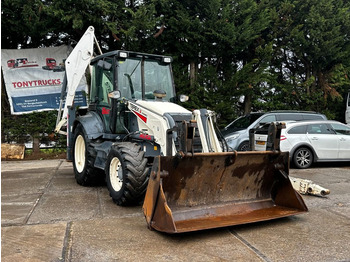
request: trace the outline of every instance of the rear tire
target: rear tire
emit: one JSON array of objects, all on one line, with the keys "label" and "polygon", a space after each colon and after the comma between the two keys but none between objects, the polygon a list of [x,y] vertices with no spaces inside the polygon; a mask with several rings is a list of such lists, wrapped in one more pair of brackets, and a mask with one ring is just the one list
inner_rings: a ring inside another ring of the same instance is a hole
[{"label": "rear tire", "polygon": [[138,205],[144,198],[148,183],[149,175],[149,168],[147,165],[147,160],[144,156],[144,152],[138,144],[129,142],[124,142],[113,146],[108,156],[106,167],[106,180],[108,189],[113,200],[116,204],[124,206],[129,205]]},{"label": "rear tire", "polygon": [[82,125],[78,124],[74,131],[73,144],[73,165],[75,176],[77,183],[83,186],[88,186],[99,185],[103,181],[104,175],[103,171],[99,169],[94,168],[94,162],[96,157],[96,153],[93,147],[90,143],[90,139],[88,139],[85,131]]},{"label": "rear tire", "polygon": [[304,169],[308,168],[312,165],[313,161],[313,155],[312,151],[308,148],[304,147],[301,147],[296,150],[293,155],[293,162],[296,167],[300,169]]}]

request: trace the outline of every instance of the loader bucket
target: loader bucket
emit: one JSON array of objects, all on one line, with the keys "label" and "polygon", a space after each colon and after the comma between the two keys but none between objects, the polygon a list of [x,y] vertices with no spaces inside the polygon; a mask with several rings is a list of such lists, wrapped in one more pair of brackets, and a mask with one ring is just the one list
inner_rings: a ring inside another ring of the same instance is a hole
[{"label": "loader bucket", "polygon": [[289,169],[288,158],[288,152],[248,151],[244,152],[204,153],[181,157],[175,156],[155,157],[143,206],[144,213],[149,228],[168,233],[178,233],[264,221],[293,215],[306,212],[307,208],[301,196],[293,188],[288,176]]}]

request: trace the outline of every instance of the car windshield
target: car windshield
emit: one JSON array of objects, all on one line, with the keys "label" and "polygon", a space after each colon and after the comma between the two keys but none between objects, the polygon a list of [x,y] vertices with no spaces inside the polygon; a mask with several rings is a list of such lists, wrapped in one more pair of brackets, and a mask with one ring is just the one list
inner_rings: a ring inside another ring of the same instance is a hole
[{"label": "car windshield", "polygon": [[240,117],[227,126],[224,130],[222,130],[223,135],[224,135],[241,130],[247,129],[250,125],[258,119],[262,115],[262,113],[260,114],[250,114]]},{"label": "car windshield", "polygon": [[[155,99],[153,92],[157,90],[166,92],[166,95],[163,99],[168,101],[174,97],[174,93],[171,72],[170,64],[162,63],[156,60],[145,59],[143,65],[144,78],[141,77],[142,68],[142,62],[141,58],[127,58],[126,60],[118,62],[118,88],[121,92],[122,96],[131,99]],[[144,97],[142,94],[142,80],[144,87]]]}]

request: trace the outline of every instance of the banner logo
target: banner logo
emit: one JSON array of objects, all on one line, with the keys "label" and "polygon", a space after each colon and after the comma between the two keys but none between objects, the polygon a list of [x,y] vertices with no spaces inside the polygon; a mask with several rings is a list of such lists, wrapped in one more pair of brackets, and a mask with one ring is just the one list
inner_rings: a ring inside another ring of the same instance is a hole
[{"label": "banner logo", "polygon": [[[55,110],[59,108],[59,104],[65,71],[64,61],[68,56],[71,50],[68,46],[59,46],[59,47],[28,49],[1,49],[1,62],[6,89],[9,99],[12,114],[22,114],[37,111]],[[78,87],[74,101],[74,105],[82,107],[86,107],[87,103],[86,99],[87,89],[86,80],[84,76]]]}]

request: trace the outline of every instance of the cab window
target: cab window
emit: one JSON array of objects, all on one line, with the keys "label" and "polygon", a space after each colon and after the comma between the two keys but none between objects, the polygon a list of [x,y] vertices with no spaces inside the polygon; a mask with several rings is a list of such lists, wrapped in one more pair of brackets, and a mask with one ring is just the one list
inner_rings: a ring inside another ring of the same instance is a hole
[{"label": "cab window", "polygon": [[94,64],[93,71],[94,69],[92,82],[90,95],[90,99],[96,106],[97,111],[101,114],[105,127],[106,133],[110,132],[110,126],[109,128],[110,118],[111,102],[108,96],[109,93],[113,91],[114,76],[113,73],[113,59],[108,57],[101,60]]},{"label": "cab window", "polygon": [[130,99],[142,99],[142,90],[141,67],[141,58],[130,58],[118,61],[118,89],[120,90],[122,97]]},{"label": "cab window", "polygon": [[145,99],[155,99],[153,92],[157,90],[163,90],[166,94],[164,100],[170,101],[174,96],[171,72],[169,64],[162,64],[158,61],[150,60],[146,59],[145,62],[145,74],[144,78],[145,84]]},{"label": "cab window", "polygon": [[104,106],[109,106],[108,92],[109,93],[113,91],[113,85],[114,79],[112,66],[114,61],[110,58],[106,58],[97,62],[93,67],[93,76],[90,94],[90,101],[98,104]]}]

